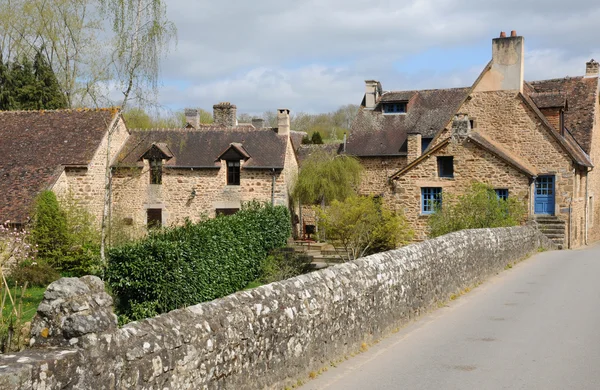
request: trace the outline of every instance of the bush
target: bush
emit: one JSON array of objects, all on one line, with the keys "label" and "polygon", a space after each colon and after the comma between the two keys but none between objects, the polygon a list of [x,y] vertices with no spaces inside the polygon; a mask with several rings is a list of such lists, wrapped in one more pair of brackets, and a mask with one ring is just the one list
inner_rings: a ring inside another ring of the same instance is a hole
[{"label": "bush", "polygon": [[7,281],[9,285],[14,285],[23,286],[25,285],[33,287],[45,287],[56,280],[60,278],[59,274],[53,267],[46,263],[42,262],[24,262],[26,263],[21,263],[12,269]]},{"label": "bush", "polygon": [[311,143],[314,144],[323,144],[322,136],[321,136],[320,132],[316,131],[312,133],[311,139]]},{"label": "bush", "polygon": [[392,249],[407,243],[412,239],[413,233],[403,215],[398,215],[389,210],[381,204],[380,200],[372,197],[366,197],[352,196],[343,201],[333,201],[329,207],[323,210],[317,210],[319,217],[319,228],[324,230],[328,240],[335,245],[342,246],[349,254],[348,260],[359,258],[366,255]]},{"label": "bush", "polygon": [[507,200],[499,199],[494,189],[486,184],[475,182],[465,193],[456,197],[448,194],[444,194],[442,207],[435,210],[428,220],[428,224],[430,228],[430,236],[434,237],[465,229],[489,228],[515,226],[523,222],[527,214],[525,204],[510,196]]},{"label": "bush", "polygon": [[218,298],[243,289],[250,282],[260,276],[261,264],[272,249],[284,246],[291,233],[290,213],[286,207],[265,205],[252,201],[233,216],[222,216],[195,224],[189,223],[180,227],[169,228],[151,233],[146,239],[109,250],[108,257],[107,282],[117,298],[117,310],[134,320],[141,319],[147,314],[162,313],[178,308]]},{"label": "bush", "polygon": [[99,251],[100,234],[96,228],[91,214],[78,205],[76,201],[69,196],[59,201],[52,191],[43,191],[36,200],[31,238],[33,243],[37,246],[37,256],[59,270],[66,275],[75,276],[80,276],[88,274],[99,274],[101,270]]},{"label": "bush", "polygon": [[293,250],[291,251],[276,251],[262,261],[259,280],[263,284],[265,284],[288,279],[305,273],[308,265],[313,258],[309,256],[296,254]]}]

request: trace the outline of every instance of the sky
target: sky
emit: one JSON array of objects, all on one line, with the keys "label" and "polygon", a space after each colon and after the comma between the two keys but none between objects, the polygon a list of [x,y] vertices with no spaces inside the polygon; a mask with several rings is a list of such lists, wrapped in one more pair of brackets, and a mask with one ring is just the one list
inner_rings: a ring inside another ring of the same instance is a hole
[{"label": "sky", "polygon": [[600,2],[593,0],[494,0],[245,0],[211,1],[167,0],[167,15],[178,29],[178,39],[162,62],[159,104],[172,109],[199,107],[212,111],[213,104],[226,100],[237,105],[238,113],[258,114],[280,108],[288,108],[295,112],[319,113],[332,111],[345,104],[359,104],[364,94],[364,80],[375,79],[381,82],[384,90],[426,89],[470,86],[491,58],[491,40],[504,31],[516,30],[525,40],[525,80],[536,80],[585,74],[585,62],[593,58],[600,60],[600,42],[599,38]]}]

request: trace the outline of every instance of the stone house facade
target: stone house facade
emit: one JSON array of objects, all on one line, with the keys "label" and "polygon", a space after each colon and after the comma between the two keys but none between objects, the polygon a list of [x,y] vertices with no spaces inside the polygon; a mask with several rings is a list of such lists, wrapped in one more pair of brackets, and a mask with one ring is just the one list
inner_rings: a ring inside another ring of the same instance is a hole
[{"label": "stone house facade", "polygon": [[[30,220],[36,197],[42,190],[52,190],[59,196],[70,196],[89,211],[99,222],[103,211],[107,153],[109,162],[113,160],[129,135],[118,109],[87,109],[44,111],[10,111],[0,112],[0,179],[0,221],[22,226]],[[111,130],[110,145],[108,134]]]},{"label": "stone house facade", "polygon": [[195,222],[204,217],[213,217],[218,214],[231,214],[239,210],[244,202],[255,200],[290,207],[290,194],[298,169],[294,143],[299,143],[302,135],[290,130],[289,109],[278,109],[278,128],[258,128],[250,124],[238,124],[236,118],[236,107],[228,103],[222,103],[214,106],[215,123],[211,125],[200,125],[194,110],[187,110],[188,128],[177,129],[132,130],[114,165],[112,207],[113,220],[121,221],[133,231],[152,224],[164,226],[183,223],[186,219]]},{"label": "stone house facade", "polygon": [[289,109],[278,109],[278,128],[265,128],[260,120],[253,124],[237,124],[235,104],[222,103],[214,106],[214,124],[201,126],[197,110],[186,110],[188,125],[184,129],[129,130],[117,109],[1,112],[0,117],[0,198],[0,221],[22,226],[29,221],[37,193],[48,189],[63,197],[68,196],[89,211],[100,226],[105,202],[106,166],[110,166],[109,216],[112,223],[121,225],[133,235],[143,234],[149,225],[172,225],[220,214],[232,214],[245,202],[255,200],[290,207],[290,193],[298,171],[297,149],[304,133],[291,131]]},{"label": "stone house facade", "polygon": [[[366,167],[360,192],[381,195],[389,206],[404,213],[415,229],[417,240],[427,238],[427,220],[431,211],[427,205],[431,201],[443,201],[443,194],[459,194],[474,181],[486,183],[495,188],[500,197],[516,197],[527,206],[529,217],[544,223],[551,223],[555,239],[566,246],[576,247],[600,238],[597,226],[600,209],[594,198],[600,189],[600,175],[594,167],[600,157],[598,127],[598,64],[593,60],[586,63],[586,76],[531,82],[523,81],[524,39],[513,32],[510,37],[502,36],[492,41],[492,59],[471,87],[440,90],[383,92],[379,82],[366,81],[366,92],[347,146],[347,151],[360,159]],[[390,155],[394,153],[396,171],[389,175],[378,162],[373,166],[374,156],[381,161],[392,161]]]}]

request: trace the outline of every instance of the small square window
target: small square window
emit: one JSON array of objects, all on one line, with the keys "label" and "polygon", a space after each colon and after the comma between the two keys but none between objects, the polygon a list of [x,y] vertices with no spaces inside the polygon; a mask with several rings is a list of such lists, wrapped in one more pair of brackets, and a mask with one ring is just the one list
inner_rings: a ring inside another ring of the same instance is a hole
[{"label": "small square window", "polygon": [[162,209],[147,209],[147,225],[148,229],[159,228],[162,226]]},{"label": "small square window", "polygon": [[442,187],[424,187],[420,189],[422,193],[421,200],[421,210],[422,214],[430,214],[434,212],[436,208],[441,207],[442,203]]},{"label": "small square window", "polygon": [[384,103],[383,106],[383,112],[386,114],[403,114],[407,112],[407,102],[397,102],[393,103]]},{"label": "small square window", "polygon": [[437,157],[438,169],[438,177],[452,178],[454,177],[453,162],[453,157],[451,156],[439,156]]},{"label": "small square window", "polygon": [[150,165],[150,184],[162,184],[162,160],[158,159],[153,159],[149,161]]},{"label": "small square window", "polygon": [[421,144],[422,142],[421,149],[422,147],[421,153],[424,153],[427,148],[428,148],[430,144],[433,139],[431,138],[422,138]]},{"label": "small square window", "polygon": [[240,185],[240,161],[227,161],[227,185]]},{"label": "small square window", "polygon": [[509,193],[508,189],[495,189],[496,194],[498,198],[499,199],[503,200],[507,200],[509,195]]}]

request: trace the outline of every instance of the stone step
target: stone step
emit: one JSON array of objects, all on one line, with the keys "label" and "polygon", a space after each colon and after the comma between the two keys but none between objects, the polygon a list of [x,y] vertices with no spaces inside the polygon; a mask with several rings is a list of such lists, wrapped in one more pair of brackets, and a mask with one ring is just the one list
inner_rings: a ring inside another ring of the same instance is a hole
[{"label": "stone step", "polygon": [[538,229],[543,233],[563,233],[563,235],[565,231],[565,227],[563,226],[540,226]]},{"label": "stone step", "polygon": [[558,218],[536,218],[535,220],[538,224],[542,225],[547,224],[563,224],[567,223],[563,220]]},{"label": "stone step", "polygon": [[557,233],[559,234],[551,233],[545,233],[545,236],[551,239],[563,239],[564,241],[565,235],[564,233]]}]

